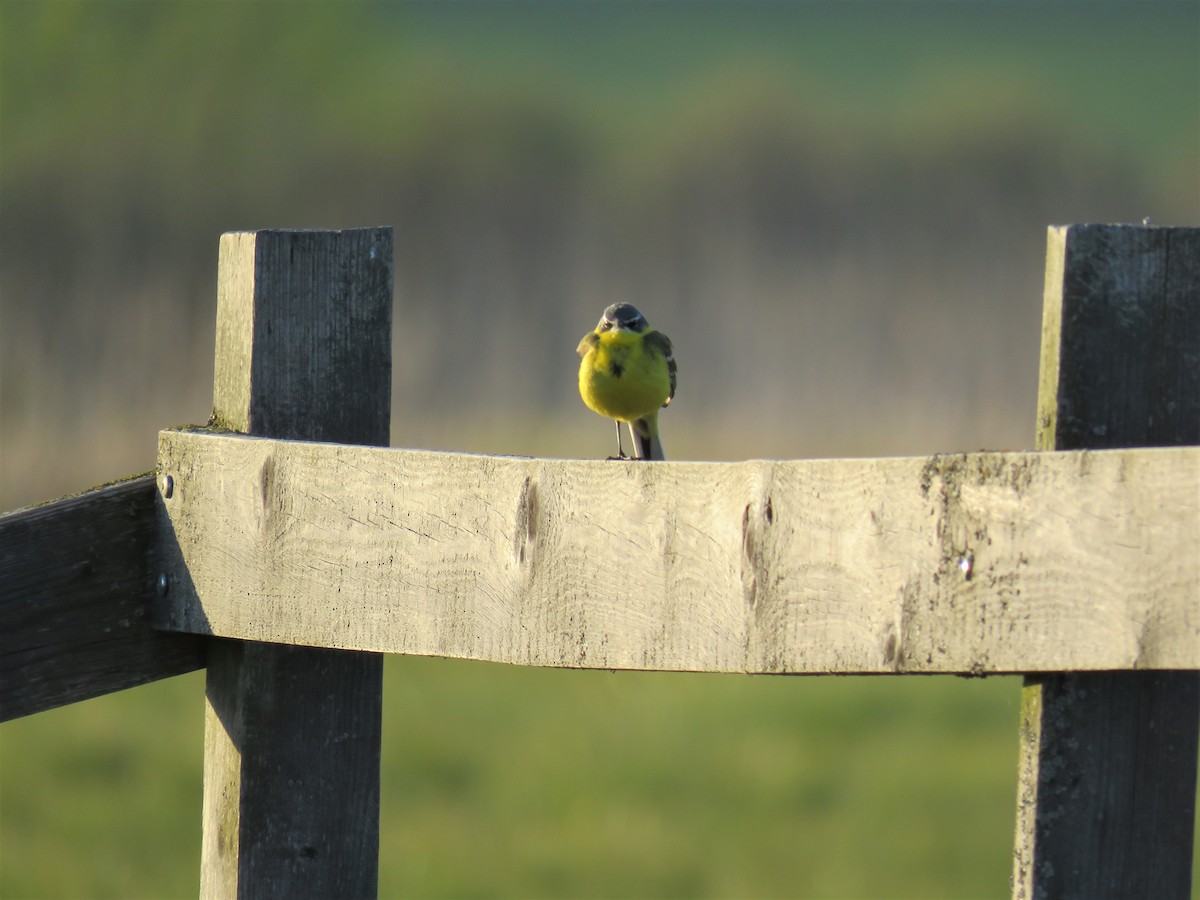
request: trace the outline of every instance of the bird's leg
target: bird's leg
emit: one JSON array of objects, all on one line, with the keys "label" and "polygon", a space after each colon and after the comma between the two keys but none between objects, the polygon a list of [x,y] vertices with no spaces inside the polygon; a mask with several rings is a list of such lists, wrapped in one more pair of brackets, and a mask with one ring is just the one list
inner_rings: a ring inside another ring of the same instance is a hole
[{"label": "bird's leg", "polygon": [[631,459],[642,461],[649,458],[643,455],[642,449],[645,442],[641,440],[641,428],[642,420],[637,420],[628,424],[632,448]]},{"label": "bird's leg", "polygon": [[612,456],[608,457],[609,460],[624,460],[628,458],[623,449],[621,431],[621,422],[614,419],[615,423],[618,441],[618,455],[614,457]]}]

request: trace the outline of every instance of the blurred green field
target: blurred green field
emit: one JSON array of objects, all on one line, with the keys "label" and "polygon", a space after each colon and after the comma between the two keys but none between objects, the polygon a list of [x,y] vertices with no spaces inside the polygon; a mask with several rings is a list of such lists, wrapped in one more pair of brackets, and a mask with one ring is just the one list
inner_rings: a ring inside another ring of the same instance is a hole
[{"label": "blurred green field", "polygon": [[[1019,681],[1012,678],[795,678],[556,671],[418,658],[388,658],[386,677],[382,780],[381,897],[999,897],[1007,895],[1015,789]],[[203,675],[196,674],[3,725],[0,779],[0,895],[4,897],[188,897],[197,890],[200,837]]]}]

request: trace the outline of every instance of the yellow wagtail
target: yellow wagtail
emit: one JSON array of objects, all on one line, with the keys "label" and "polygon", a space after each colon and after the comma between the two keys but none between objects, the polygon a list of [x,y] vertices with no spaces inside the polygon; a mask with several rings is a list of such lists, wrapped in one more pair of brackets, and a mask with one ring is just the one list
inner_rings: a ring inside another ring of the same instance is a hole
[{"label": "yellow wagtail", "polygon": [[621,434],[621,422],[628,423],[637,459],[665,460],[658,427],[658,411],[670,403],[676,392],[677,370],[670,340],[660,332],[652,330],[640,311],[629,303],[617,303],[606,308],[595,330],[580,340],[577,350],[582,359],[579,371],[579,390],[584,403],[592,410],[617,422],[618,458],[625,459]]}]

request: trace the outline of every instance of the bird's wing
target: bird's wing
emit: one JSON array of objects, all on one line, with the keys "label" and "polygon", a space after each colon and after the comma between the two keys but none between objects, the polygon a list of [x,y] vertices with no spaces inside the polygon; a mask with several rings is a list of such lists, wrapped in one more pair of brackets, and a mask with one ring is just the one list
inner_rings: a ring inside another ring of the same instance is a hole
[{"label": "bird's wing", "polygon": [[670,389],[669,394],[663,405],[667,407],[675,395],[677,383],[677,365],[674,359],[671,341],[665,334],[657,331],[650,331],[645,334],[644,343],[648,349],[661,353],[665,358],[667,363],[670,381]]},{"label": "bird's wing", "polygon": [[577,353],[582,357],[586,356],[588,352],[598,346],[599,340],[599,335],[594,332],[590,332],[582,339],[577,347]]}]

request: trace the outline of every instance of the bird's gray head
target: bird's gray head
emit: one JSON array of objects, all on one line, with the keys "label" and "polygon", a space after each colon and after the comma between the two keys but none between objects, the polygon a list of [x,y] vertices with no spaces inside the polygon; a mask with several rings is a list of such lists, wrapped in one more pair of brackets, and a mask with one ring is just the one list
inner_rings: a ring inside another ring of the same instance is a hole
[{"label": "bird's gray head", "polygon": [[598,331],[605,331],[615,328],[625,329],[638,333],[648,330],[648,322],[639,310],[630,303],[617,303],[606,308],[598,326]]}]

